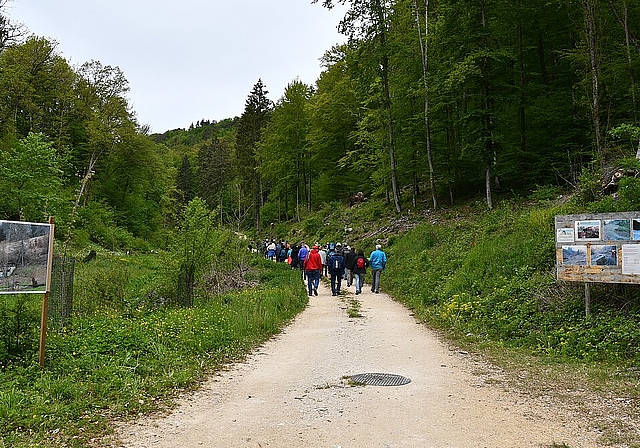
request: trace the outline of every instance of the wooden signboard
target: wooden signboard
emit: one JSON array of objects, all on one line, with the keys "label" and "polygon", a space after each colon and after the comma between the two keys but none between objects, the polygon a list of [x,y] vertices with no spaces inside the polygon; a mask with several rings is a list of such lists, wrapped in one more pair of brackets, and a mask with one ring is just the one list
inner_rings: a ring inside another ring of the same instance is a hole
[{"label": "wooden signboard", "polygon": [[589,283],[640,283],[640,212],[627,212],[621,213],[566,215],[558,215],[555,219],[557,280],[574,281]]}]

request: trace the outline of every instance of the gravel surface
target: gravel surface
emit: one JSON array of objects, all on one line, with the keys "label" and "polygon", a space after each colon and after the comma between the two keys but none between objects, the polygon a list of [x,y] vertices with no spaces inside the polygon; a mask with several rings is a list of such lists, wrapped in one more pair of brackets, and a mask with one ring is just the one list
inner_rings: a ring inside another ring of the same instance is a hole
[{"label": "gravel surface", "polygon": [[[258,349],[244,362],[235,365],[213,377],[199,391],[184,396],[170,415],[143,418],[118,428],[119,443],[112,446],[133,448],[228,447],[452,447],[460,448],[502,447],[597,447],[597,433],[541,400],[516,392],[480,373],[478,365],[463,352],[448,347],[432,332],[416,321],[407,309],[384,294],[372,294],[365,285],[365,293],[354,297],[361,303],[361,317],[348,318],[346,298],[331,297],[330,289],[322,285],[318,296],[310,297],[310,305],[281,334]],[[350,376],[364,373],[397,374],[412,381],[400,386],[373,386],[349,381]]]}]

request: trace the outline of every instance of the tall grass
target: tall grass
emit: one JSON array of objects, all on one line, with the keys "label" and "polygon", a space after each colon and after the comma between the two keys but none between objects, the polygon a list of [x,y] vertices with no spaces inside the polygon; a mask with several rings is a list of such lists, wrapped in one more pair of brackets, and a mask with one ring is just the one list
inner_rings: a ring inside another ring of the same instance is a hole
[{"label": "tall grass", "polygon": [[527,209],[507,205],[491,212],[478,211],[434,224],[421,224],[405,235],[392,238],[387,249],[390,260],[384,279],[386,290],[416,311],[421,318],[457,337],[478,341],[490,341],[561,360],[611,361],[640,365],[640,351],[636,350],[640,342],[640,296],[637,289],[625,288],[625,303],[614,299],[618,286],[602,285],[596,288],[592,317],[585,317],[581,286],[558,283],[555,279],[555,246],[553,224],[555,215],[562,213],[562,209],[552,207]]},{"label": "tall grass", "polygon": [[121,418],[156,409],[178,390],[194,387],[205,374],[247,354],[255,346],[281,330],[282,326],[306,306],[307,297],[303,290],[298,273],[285,266],[255,259],[253,265],[258,285],[240,292],[229,293],[202,301],[192,308],[166,308],[141,310],[137,313],[93,312],[74,318],[72,327],[50,333],[47,347],[46,368],[41,370],[33,363],[0,370],[0,447],[57,446],[83,447],[89,445],[92,438],[108,432],[111,419]]}]

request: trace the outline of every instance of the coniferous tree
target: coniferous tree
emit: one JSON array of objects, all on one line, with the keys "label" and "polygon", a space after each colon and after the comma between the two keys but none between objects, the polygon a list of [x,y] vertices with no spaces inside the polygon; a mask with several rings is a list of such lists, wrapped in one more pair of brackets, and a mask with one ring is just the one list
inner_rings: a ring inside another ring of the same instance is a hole
[{"label": "coniferous tree", "polygon": [[222,222],[223,215],[225,192],[231,180],[231,155],[229,145],[218,137],[215,137],[211,140],[206,142],[200,149],[198,153],[198,186],[199,196],[206,201],[210,208],[219,207],[219,215]]},{"label": "coniferous tree", "polygon": [[267,125],[272,107],[272,103],[267,97],[268,92],[260,78],[253,88],[245,103],[245,109],[238,123],[238,128],[236,140],[235,166],[238,177],[240,191],[243,198],[245,207],[253,207],[256,229],[260,231],[260,209],[262,205],[264,196],[263,184],[258,174],[256,152],[256,145],[260,139],[263,128]]},{"label": "coniferous tree", "polygon": [[177,174],[177,183],[176,187],[179,194],[179,200],[181,204],[186,205],[195,197],[195,189],[196,189],[193,171],[190,160],[186,154],[184,154],[180,167]]}]

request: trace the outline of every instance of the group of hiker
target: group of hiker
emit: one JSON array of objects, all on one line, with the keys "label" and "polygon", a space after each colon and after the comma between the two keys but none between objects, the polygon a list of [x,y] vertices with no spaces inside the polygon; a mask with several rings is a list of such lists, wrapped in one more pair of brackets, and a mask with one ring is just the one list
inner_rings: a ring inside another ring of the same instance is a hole
[{"label": "group of hiker", "polygon": [[287,242],[276,242],[272,240],[265,240],[262,244],[262,252],[265,257],[276,262],[286,262],[294,269],[301,269],[304,280],[306,279],[309,296],[318,295],[317,289],[322,276],[330,278],[332,295],[337,297],[342,288],[342,280],[346,281],[347,288],[355,284],[355,295],[361,294],[367,269],[370,268],[372,273],[371,291],[378,294],[380,290],[380,277],[386,266],[387,258],[379,243],[367,259],[362,251],[340,243],[330,243],[326,245],[315,244],[310,248],[303,241],[298,245],[291,245]]}]

